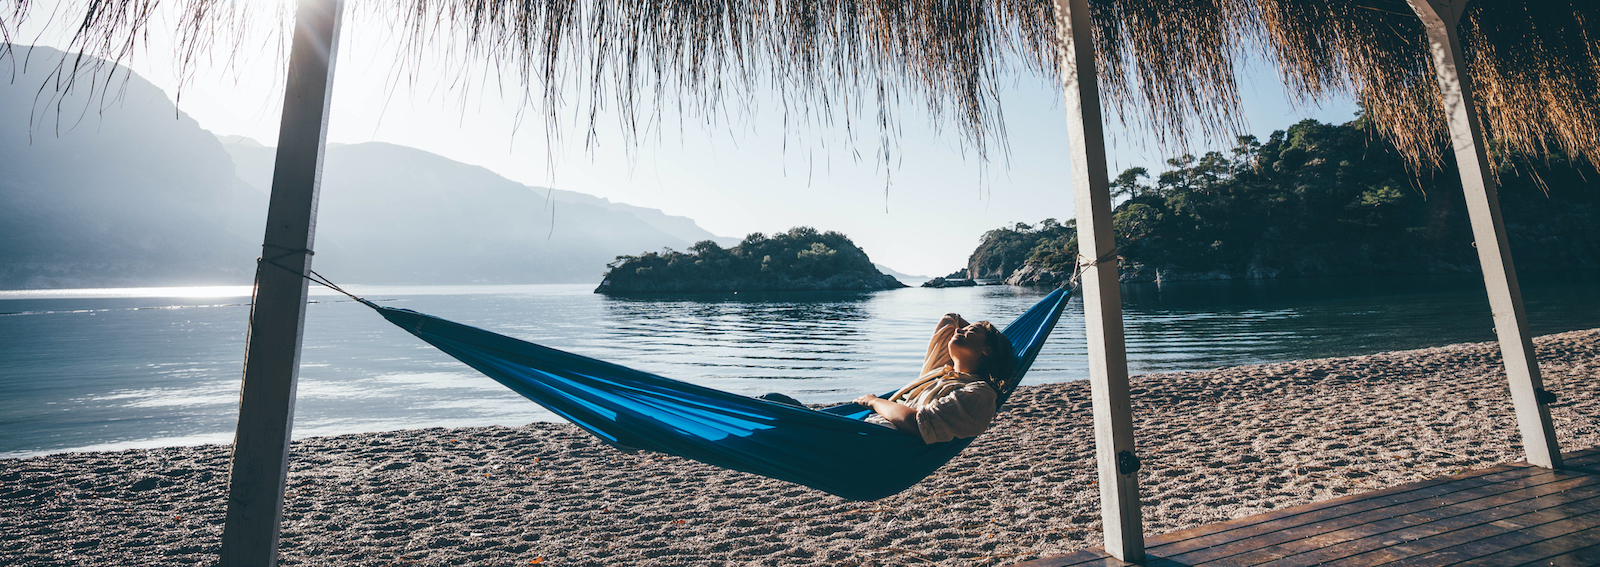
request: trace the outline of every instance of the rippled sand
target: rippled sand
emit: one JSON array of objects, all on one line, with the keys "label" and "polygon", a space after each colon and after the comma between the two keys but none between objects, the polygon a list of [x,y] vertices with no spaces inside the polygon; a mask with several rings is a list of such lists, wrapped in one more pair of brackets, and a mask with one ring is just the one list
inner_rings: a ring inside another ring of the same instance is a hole
[{"label": "rippled sand", "polygon": [[[937,474],[904,493],[872,503],[851,502],[815,491],[659,454],[620,454],[568,425],[415,430],[307,439],[295,444],[281,551],[284,565],[813,565],[1001,565],[1101,544],[1087,383],[1067,383],[1020,389],[991,430]],[[1510,461],[1523,456],[1497,351],[1492,344],[1468,344],[1421,350],[1138,377],[1133,385],[1146,531],[1155,534]],[[0,565],[150,565],[214,563],[224,507],[227,447],[206,446],[0,459]],[[1600,329],[1548,336],[1536,340],[1548,388],[1563,396],[1552,408],[1562,446],[1568,451],[1599,446]]]}]

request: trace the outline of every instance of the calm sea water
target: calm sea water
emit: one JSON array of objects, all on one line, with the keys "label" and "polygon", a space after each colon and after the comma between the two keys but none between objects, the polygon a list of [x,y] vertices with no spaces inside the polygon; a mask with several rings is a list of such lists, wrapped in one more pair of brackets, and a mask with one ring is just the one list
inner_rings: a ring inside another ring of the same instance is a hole
[{"label": "calm sea water", "polygon": [[[868,293],[793,293],[614,298],[590,294],[591,286],[351,287],[360,295],[562,349],[737,393],[784,392],[811,403],[844,402],[862,393],[892,390],[914,376],[933,325],[947,311],[1003,323],[1030,307],[1046,290],[1004,287],[899,290]],[[56,452],[230,442],[235,425],[248,310],[248,290],[238,287],[0,292],[0,458]],[[1138,374],[1397,350],[1494,339],[1482,282],[1473,278],[1430,277],[1127,285],[1123,290],[1131,372]],[[391,325],[365,307],[319,290],[310,304],[294,430],[296,437],[405,428],[524,423],[559,419]],[[1541,334],[1600,326],[1600,277],[1535,277],[1523,281],[1531,326]],[[1087,378],[1081,304],[1075,297],[1026,381],[1034,384]]]}]

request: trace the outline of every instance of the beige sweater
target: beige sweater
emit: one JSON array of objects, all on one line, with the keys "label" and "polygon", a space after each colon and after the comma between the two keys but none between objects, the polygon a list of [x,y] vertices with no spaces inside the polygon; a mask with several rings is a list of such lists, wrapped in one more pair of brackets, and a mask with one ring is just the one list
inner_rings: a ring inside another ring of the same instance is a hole
[{"label": "beige sweater", "polygon": [[[955,331],[967,324],[958,318],[956,322],[939,326],[931,339],[921,376],[898,391],[888,399],[907,405],[913,409],[918,429],[925,443],[932,444],[959,438],[974,437],[982,433],[992,421],[996,412],[997,393],[988,383],[973,375],[958,372],[953,369],[948,351],[948,344]],[[866,421],[892,427],[886,419],[874,412]]]}]

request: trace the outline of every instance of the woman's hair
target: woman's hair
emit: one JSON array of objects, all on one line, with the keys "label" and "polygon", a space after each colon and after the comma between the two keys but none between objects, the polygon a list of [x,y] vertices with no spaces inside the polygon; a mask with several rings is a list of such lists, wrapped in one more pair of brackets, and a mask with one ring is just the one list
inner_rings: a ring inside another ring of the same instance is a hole
[{"label": "woman's hair", "polygon": [[988,321],[981,321],[974,324],[986,331],[985,346],[989,352],[984,361],[978,373],[998,391],[1003,390],[1006,383],[1012,379],[1015,365],[1015,354],[1013,346],[1007,337]]}]

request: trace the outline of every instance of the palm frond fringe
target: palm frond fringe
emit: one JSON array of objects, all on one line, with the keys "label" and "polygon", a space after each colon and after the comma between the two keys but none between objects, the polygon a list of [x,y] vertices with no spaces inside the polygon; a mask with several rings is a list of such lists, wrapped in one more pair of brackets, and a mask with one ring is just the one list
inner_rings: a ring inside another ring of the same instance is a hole
[{"label": "palm frond fringe", "polygon": [[[775,92],[787,118],[830,121],[838,110],[872,111],[880,139],[890,140],[904,99],[922,105],[937,125],[952,124],[968,146],[984,156],[1005,139],[998,93],[1014,67],[1057,79],[1056,20],[1051,0],[367,0],[352,9],[388,22],[406,38],[399,57],[418,57],[427,49],[443,49],[467,62],[481,62],[519,84],[525,97],[552,120],[574,99],[592,131],[605,108],[617,112],[631,137],[643,121],[672,109],[710,121],[729,104],[746,104]],[[1253,52],[1277,65],[1290,93],[1308,102],[1347,92],[1361,102],[1373,133],[1389,140],[1417,167],[1442,164],[1447,158],[1447,133],[1423,27],[1404,0],[1090,0],[1103,99],[1123,120],[1144,126],[1164,148],[1181,148],[1194,132],[1216,140],[1242,132],[1236,68]],[[1534,156],[1556,151],[1600,165],[1600,47],[1596,35],[1600,3],[1587,0],[1473,0],[1461,25],[1469,72],[1492,148]],[[85,0],[58,15],[81,23],[71,47],[92,56],[120,62],[134,52],[158,7],[175,13],[181,61],[196,62],[210,49],[243,32],[242,3],[211,0]],[[32,0],[10,0],[0,11],[0,32],[9,41]]]}]

